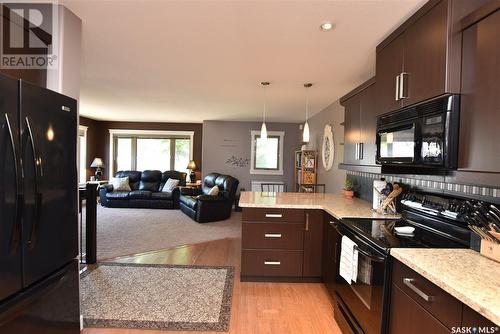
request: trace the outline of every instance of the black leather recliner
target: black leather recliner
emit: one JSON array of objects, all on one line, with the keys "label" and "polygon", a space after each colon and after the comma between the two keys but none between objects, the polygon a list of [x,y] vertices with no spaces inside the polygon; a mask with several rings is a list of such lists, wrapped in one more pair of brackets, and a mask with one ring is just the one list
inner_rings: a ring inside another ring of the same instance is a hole
[{"label": "black leather recliner", "polygon": [[[236,178],[228,175],[223,175],[216,173],[211,173],[205,176],[201,189],[181,188],[180,203],[180,209],[194,220],[201,223],[217,221],[226,219],[230,217],[235,197],[239,182]],[[207,195],[211,188],[216,185],[219,187],[219,194],[216,196]]]},{"label": "black leather recliner", "polygon": [[143,172],[137,171],[120,171],[116,173],[115,177],[129,177],[130,192],[126,191],[113,191],[113,185],[105,185],[100,190],[100,197],[101,205],[105,207],[124,208],[148,208],[171,209],[179,208],[179,201],[180,191],[179,187],[175,188],[171,193],[161,191],[165,183],[169,178],[179,180],[179,186],[185,186],[186,173],[175,171],[169,171],[163,172],[156,170],[148,170]]}]

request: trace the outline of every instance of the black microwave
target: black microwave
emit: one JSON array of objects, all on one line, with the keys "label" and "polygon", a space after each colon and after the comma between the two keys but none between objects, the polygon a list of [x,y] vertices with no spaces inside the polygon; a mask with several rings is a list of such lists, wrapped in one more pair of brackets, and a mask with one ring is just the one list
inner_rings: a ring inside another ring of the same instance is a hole
[{"label": "black microwave", "polygon": [[382,173],[419,174],[426,173],[430,174],[446,172],[457,168],[458,152],[460,95],[446,95],[412,106],[379,116],[377,120],[377,150],[376,159],[377,163],[382,165]]}]

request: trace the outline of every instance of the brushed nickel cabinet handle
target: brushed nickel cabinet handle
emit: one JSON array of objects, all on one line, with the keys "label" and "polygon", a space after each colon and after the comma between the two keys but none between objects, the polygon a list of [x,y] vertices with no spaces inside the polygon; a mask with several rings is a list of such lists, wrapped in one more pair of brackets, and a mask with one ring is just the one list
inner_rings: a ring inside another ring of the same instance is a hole
[{"label": "brushed nickel cabinet handle", "polygon": [[399,101],[400,97],[400,90],[399,92],[400,86],[400,75],[397,75],[396,78],[396,82],[395,97],[395,101]]},{"label": "brushed nickel cabinet handle", "polygon": [[309,215],[310,214],[306,213],[306,220],[305,231],[309,231]]},{"label": "brushed nickel cabinet handle", "polygon": [[264,264],[267,265],[279,265],[282,263],[279,261],[265,261]]},{"label": "brushed nickel cabinet handle", "polygon": [[265,214],[265,217],[268,218],[282,218],[283,215],[281,214]]},{"label": "brushed nickel cabinet handle", "polygon": [[399,75],[401,76],[399,84],[400,84],[399,93],[400,99],[405,99],[409,97],[408,95],[405,95],[405,88],[408,88],[406,87],[405,86],[405,76],[407,76],[410,74],[406,72],[403,72]]},{"label": "brushed nickel cabinet handle", "polygon": [[426,294],[421,290],[416,287],[413,283],[415,280],[411,278],[404,278],[403,281],[403,283],[407,286],[419,296],[423,299],[428,302],[432,301],[435,298],[432,296],[430,296]]},{"label": "brushed nickel cabinet handle", "polygon": [[267,233],[263,236],[265,236],[265,238],[281,238],[282,236],[282,234],[280,234],[276,233],[276,234],[271,233]]}]

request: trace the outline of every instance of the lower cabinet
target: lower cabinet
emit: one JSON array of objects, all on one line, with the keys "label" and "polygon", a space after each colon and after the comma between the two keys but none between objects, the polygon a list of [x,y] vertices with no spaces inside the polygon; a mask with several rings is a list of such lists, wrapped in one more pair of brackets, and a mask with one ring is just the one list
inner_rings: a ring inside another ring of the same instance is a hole
[{"label": "lower cabinet", "polygon": [[333,225],[334,219],[327,214],[324,226],[323,250],[322,263],[322,279],[332,298],[334,298],[335,294],[335,290],[337,273],[337,263],[338,253],[340,249],[340,237],[337,231]]},{"label": "lower cabinet", "polygon": [[390,304],[389,327],[389,333],[394,334],[406,333],[411,334],[429,333],[442,334],[449,333],[455,331],[460,327],[495,327],[494,324],[425,278],[397,260],[394,260]]},{"label": "lower cabinet", "polygon": [[324,214],[321,210],[243,208],[241,274],[241,281],[320,281],[322,273],[322,262]]}]

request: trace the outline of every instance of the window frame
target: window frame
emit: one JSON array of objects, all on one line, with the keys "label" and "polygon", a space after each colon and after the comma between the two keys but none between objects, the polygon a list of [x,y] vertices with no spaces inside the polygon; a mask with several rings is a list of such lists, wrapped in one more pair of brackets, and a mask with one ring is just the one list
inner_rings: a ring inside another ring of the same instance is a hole
[{"label": "window frame", "polygon": [[175,139],[190,139],[190,148],[189,159],[193,160],[194,135],[194,131],[171,131],[149,130],[133,130],[113,129],[109,129],[109,145],[110,149],[109,158],[112,163],[109,170],[109,178],[113,177],[117,171],[116,150],[116,146],[118,138],[132,138],[131,151],[132,159],[131,164],[132,170],[136,170],[137,164],[137,139],[170,139],[170,169],[173,169],[175,165]]},{"label": "window frame", "polygon": [[[87,182],[87,163],[88,143],[88,139],[87,134],[88,128],[87,126],[79,125],[78,128],[78,132],[77,136],[78,140],[77,147],[77,157],[78,182],[79,184],[83,184],[80,177],[81,170],[80,168],[82,165],[86,167],[84,168],[85,178],[85,182]],[[83,137],[85,142],[85,153],[83,157],[84,161],[82,162],[80,158],[81,154],[80,136],[81,137]]]},{"label": "window frame", "polygon": [[256,148],[257,138],[260,138],[260,130],[251,130],[251,157],[250,174],[273,175],[283,175],[283,161],[284,141],[285,131],[268,131],[268,137],[273,138],[278,138],[278,153],[277,151],[278,169],[255,168],[256,158]]}]

